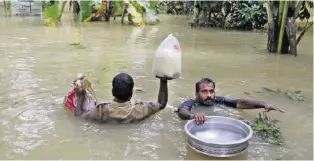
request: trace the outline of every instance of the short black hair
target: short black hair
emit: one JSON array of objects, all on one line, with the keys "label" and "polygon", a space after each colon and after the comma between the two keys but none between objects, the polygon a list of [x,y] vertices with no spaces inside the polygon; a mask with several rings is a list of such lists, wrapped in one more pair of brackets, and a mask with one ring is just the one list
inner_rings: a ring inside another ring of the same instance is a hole
[{"label": "short black hair", "polygon": [[208,78],[203,78],[197,82],[196,85],[196,93],[198,93],[200,89],[200,85],[204,83],[209,84],[210,83],[214,84],[213,85],[215,89],[215,83],[212,79]]},{"label": "short black hair", "polygon": [[125,73],[121,73],[117,75],[116,75],[113,80],[112,83],[112,95],[116,98],[121,101],[127,101],[132,97],[133,93],[134,82],[132,77],[129,75]]}]

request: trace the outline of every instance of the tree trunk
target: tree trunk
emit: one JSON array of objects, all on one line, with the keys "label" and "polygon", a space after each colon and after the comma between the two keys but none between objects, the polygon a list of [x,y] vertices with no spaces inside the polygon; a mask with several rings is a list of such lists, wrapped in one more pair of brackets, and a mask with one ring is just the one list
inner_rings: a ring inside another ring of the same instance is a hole
[{"label": "tree trunk", "polygon": [[296,34],[296,26],[294,17],[289,17],[286,25],[286,29],[289,42],[290,48],[290,54],[297,56],[297,51]]},{"label": "tree trunk", "polygon": [[[288,4],[290,2],[286,1],[281,1],[280,3],[279,20],[280,24],[280,28],[279,32],[280,31],[278,39],[278,43],[277,50],[278,53],[283,51],[283,48],[286,47],[287,38],[285,32],[285,26],[287,18]],[[282,9],[282,5],[280,4],[283,4],[284,2],[284,6],[282,14],[280,14]],[[281,21],[280,19],[281,17]]]},{"label": "tree trunk", "polygon": [[267,48],[270,53],[275,53],[277,48],[277,43],[276,34],[277,30],[276,32],[275,22],[272,20],[268,22],[268,39]]},{"label": "tree trunk", "polygon": [[284,27],[284,32],[282,41],[282,45],[281,52],[279,53],[284,54],[289,54],[290,53],[289,50],[290,45],[287,33],[286,27]]}]

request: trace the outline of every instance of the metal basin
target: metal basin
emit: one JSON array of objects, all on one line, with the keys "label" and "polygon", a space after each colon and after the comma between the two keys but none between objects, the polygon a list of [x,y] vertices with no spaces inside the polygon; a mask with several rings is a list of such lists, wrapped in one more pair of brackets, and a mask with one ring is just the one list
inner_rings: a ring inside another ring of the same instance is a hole
[{"label": "metal basin", "polygon": [[250,126],[249,126],[242,121],[235,119],[227,117],[219,116],[207,116],[204,125],[197,125],[193,119],[187,122],[184,128],[188,136],[188,143],[191,148],[198,152],[209,156],[220,157],[230,157],[238,155],[246,151],[249,145],[249,139],[253,136],[253,131]]}]

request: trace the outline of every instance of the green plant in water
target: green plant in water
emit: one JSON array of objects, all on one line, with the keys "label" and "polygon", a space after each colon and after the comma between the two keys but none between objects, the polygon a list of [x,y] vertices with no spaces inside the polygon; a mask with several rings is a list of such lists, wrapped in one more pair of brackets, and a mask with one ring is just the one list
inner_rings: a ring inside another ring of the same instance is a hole
[{"label": "green plant in water", "polygon": [[73,43],[69,45],[74,46],[79,49],[82,49],[87,48],[80,43],[78,41],[77,43]]},{"label": "green plant in water", "polygon": [[259,113],[258,117],[254,119],[252,125],[251,123],[252,128],[256,134],[258,134],[263,139],[271,144],[280,145],[282,144],[284,140],[281,132],[279,127],[277,127],[276,122],[277,124],[278,120],[274,120],[268,117],[265,112],[261,113],[263,114]]},{"label": "green plant in water", "polygon": [[78,3],[79,1],[80,13],[79,11],[80,21],[82,22],[84,21],[91,16],[93,7],[93,4],[91,0],[79,0]]},{"label": "green plant in water", "polygon": [[130,4],[132,4],[134,8],[135,8],[137,12],[141,14],[142,17],[144,14],[143,7],[135,1],[130,1]]},{"label": "green plant in water", "polygon": [[277,157],[273,159],[271,160],[283,160],[283,157]]},{"label": "green plant in water", "polygon": [[302,91],[300,90],[295,91],[291,91],[287,90],[285,93],[291,100],[296,101],[305,101],[305,99]]},{"label": "green plant in water", "polygon": [[59,6],[59,1],[54,1],[56,2],[51,3],[53,2],[48,2],[44,3],[44,9],[45,7],[44,16],[45,20],[44,21],[44,25],[49,26],[54,26],[56,22],[58,19],[59,8],[58,4]]},{"label": "green plant in water", "polygon": [[[302,91],[300,90],[292,91],[288,90],[287,89],[284,93],[287,97],[294,101],[305,101],[304,95]],[[262,88],[262,89],[267,92],[270,93],[278,95],[282,94],[281,90],[279,89],[275,90],[265,87]]]}]

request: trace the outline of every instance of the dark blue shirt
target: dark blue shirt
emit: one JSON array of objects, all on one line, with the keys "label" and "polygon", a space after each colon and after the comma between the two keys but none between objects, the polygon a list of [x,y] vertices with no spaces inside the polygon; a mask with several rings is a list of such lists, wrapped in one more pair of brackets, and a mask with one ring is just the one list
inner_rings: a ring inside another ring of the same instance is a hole
[{"label": "dark blue shirt", "polygon": [[[237,104],[237,100],[235,99],[228,98],[221,96],[216,96],[215,99],[215,104],[220,104],[225,105],[229,107],[236,108]],[[190,100],[187,100],[181,104],[180,109],[182,108],[187,110],[190,111],[191,111],[191,110],[193,106],[198,104],[198,102],[197,101],[193,99],[188,99]]]}]

